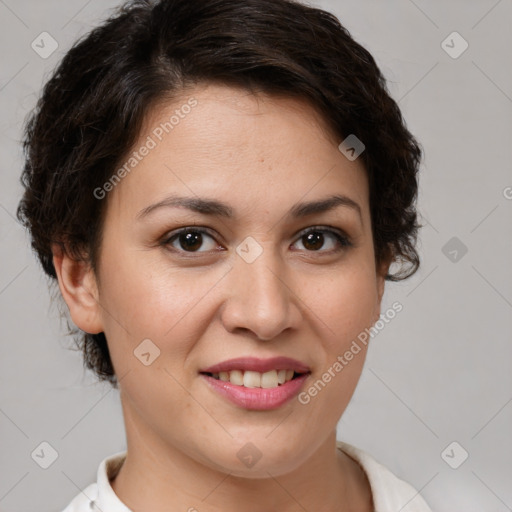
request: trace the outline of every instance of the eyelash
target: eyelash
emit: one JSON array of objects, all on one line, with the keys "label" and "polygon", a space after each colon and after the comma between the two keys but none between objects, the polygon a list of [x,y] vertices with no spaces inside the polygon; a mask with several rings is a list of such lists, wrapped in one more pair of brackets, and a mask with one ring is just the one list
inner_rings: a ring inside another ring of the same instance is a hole
[{"label": "eyelash", "polygon": [[[332,254],[353,247],[353,244],[350,238],[337,230],[328,228],[323,226],[313,226],[300,232],[297,238],[297,242],[310,233],[319,233],[332,235],[338,243],[339,247],[335,249],[327,251],[317,250],[307,250],[305,251],[314,254]],[[180,253],[188,257],[193,258],[197,257],[196,254],[210,253],[210,251],[187,251],[170,247],[173,241],[183,234],[194,233],[205,234],[215,240],[215,237],[209,229],[205,228],[198,228],[194,226],[190,226],[175,231],[163,238],[160,244],[173,252]]]}]

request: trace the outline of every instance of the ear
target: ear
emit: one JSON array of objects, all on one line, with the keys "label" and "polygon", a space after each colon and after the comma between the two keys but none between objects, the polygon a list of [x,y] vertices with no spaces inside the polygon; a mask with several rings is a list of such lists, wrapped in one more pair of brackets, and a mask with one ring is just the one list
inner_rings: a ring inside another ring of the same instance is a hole
[{"label": "ear", "polygon": [[61,293],[69,309],[71,317],[75,325],[85,332],[92,334],[97,334],[103,331],[101,320],[98,289],[95,275],[87,262],[72,259],[59,245],[55,244],[52,246],[53,262],[56,272]]},{"label": "ear", "polygon": [[377,266],[376,269],[376,275],[377,297],[377,305],[376,310],[373,321],[374,323],[378,321],[380,317],[381,309],[381,305],[382,299],[385,289],[385,278],[389,270],[389,268],[392,262],[392,254],[388,253]]}]

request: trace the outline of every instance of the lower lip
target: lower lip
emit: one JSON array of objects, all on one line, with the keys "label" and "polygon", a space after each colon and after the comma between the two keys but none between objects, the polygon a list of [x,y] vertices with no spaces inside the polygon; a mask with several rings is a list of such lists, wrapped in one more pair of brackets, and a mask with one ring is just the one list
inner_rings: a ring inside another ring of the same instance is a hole
[{"label": "lower lip", "polygon": [[249,388],[232,384],[232,383],[219,380],[204,374],[201,374],[212,389],[229,400],[236,405],[242,408],[252,410],[270,410],[279,408],[298,394],[304,382],[310,374],[304,374],[277,387],[273,388]]}]

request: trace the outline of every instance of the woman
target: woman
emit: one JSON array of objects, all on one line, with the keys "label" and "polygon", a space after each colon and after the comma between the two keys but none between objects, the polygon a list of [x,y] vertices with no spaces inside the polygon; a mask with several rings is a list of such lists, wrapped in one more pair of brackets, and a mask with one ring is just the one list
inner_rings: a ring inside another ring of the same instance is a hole
[{"label": "woman", "polygon": [[[361,450],[336,440],[336,426],[349,402],[362,371],[371,327],[380,317],[385,281],[409,278],[420,265],[415,246],[418,227],[415,205],[421,148],[406,127],[374,60],[329,13],[286,0],[132,1],[75,45],[57,68],[26,128],[24,194],[18,214],[32,233],[32,243],[46,273],[57,282],[68,308],[87,367],[119,389],[127,437],[127,451],[107,457],[99,466],[97,480],[77,495],[64,511],[259,511],[429,511],[428,506],[414,489]],[[403,264],[394,274],[389,271],[393,262]]]}]

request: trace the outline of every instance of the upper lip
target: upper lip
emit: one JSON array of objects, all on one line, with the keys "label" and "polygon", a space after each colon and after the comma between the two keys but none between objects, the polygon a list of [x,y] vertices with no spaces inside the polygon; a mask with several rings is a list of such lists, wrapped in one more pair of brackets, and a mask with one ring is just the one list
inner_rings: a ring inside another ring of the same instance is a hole
[{"label": "upper lip", "polygon": [[248,371],[253,371],[263,373],[273,370],[284,370],[291,369],[298,373],[306,373],[310,371],[309,367],[303,363],[291,358],[282,356],[266,359],[262,359],[251,357],[243,357],[227,360],[204,369],[199,372],[204,373],[211,373],[228,372],[233,370]]}]

